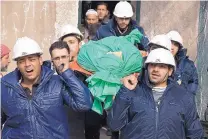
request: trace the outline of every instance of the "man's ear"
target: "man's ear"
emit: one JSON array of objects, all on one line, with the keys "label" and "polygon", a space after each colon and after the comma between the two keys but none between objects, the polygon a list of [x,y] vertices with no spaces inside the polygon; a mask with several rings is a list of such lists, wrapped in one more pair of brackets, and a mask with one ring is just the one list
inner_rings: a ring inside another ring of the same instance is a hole
[{"label": "man's ear", "polygon": [[43,63],[42,56],[40,56],[39,59],[40,65],[44,64]]},{"label": "man's ear", "polygon": [[117,21],[118,20],[116,16],[114,16],[116,23]]},{"label": "man's ear", "polygon": [[81,40],[79,43],[79,50],[83,44],[83,42]]},{"label": "man's ear", "polygon": [[170,77],[173,73],[173,68],[169,67],[169,72],[168,73]]},{"label": "man's ear", "polygon": [[109,13],[109,10],[107,10],[107,12],[106,17]]}]

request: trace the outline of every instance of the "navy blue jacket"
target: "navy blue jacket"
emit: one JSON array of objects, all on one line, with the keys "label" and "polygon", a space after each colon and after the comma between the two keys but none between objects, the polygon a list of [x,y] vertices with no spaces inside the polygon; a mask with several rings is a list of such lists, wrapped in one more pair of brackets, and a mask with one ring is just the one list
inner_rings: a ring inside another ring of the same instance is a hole
[{"label": "navy blue jacket", "polygon": [[178,82],[181,86],[185,87],[189,92],[195,95],[197,91],[198,85],[198,77],[197,70],[195,66],[193,61],[189,60],[190,59],[186,56],[187,50],[185,49],[180,49],[176,56],[176,61],[177,65],[176,67],[176,71],[174,75],[174,80]]},{"label": "navy blue jacket", "polygon": [[189,93],[183,88],[174,82],[170,81],[163,95],[158,103],[155,103],[152,92],[151,88],[145,84],[138,85],[135,89],[131,91],[127,88],[123,87],[119,90],[107,119],[108,125],[113,131],[117,131],[121,130],[121,139],[202,139],[203,135],[203,130],[197,113],[193,95]]},{"label": "navy blue jacket", "polygon": [[[115,22],[113,17],[106,25],[102,25],[98,30],[94,39],[92,40],[98,40],[102,39],[106,37],[113,36],[117,36],[115,30],[116,27]],[[132,25],[132,30],[137,29],[144,35],[142,38],[141,43],[141,47],[144,47],[141,49],[148,51],[146,50],[150,50],[149,49],[148,45],[149,41],[147,37],[146,38],[143,28],[137,25],[135,21],[131,20],[130,22]]]},{"label": "navy blue jacket", "polygon": [[53,76],[54,72],[48,68],[42,65],[42,68],[40,82],[31,99],[28,98],[19,82],[21,76],[19,71],[17,69],[14,71],[8,74],[1,79],[1,108],[2,112],[6,115],[6,120],[3,127],[2,136],[3,139],[54,139],[69,139],[69,134],[67,116],[66,112],[64,108],[64,104],[69,106],[78,111],[86,111],[90,109],[92,105],[92,101],[89,90],[83,83],[78,80],[70,69],[67,70],[60,75],[54,75]]}]

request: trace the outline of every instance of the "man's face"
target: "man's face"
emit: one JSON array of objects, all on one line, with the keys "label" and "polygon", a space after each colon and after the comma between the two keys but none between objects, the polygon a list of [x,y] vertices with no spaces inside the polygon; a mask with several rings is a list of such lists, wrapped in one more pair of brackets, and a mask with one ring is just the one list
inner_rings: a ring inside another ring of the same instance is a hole
[{"label": "man's face", "polygon": [[61,65],[62,64],[68,64],[69,62],[69,53],[66,48],[62,48],[64,49],[54,49],[51,54],[51,58],[55,67],[57,67]]},{"label": "man's face", "polygon": [[97,8],[98,17],[101,21],[102,20],[108,15],[108,11],[106,6],[104,5],[98,5]]},{"label": "man's face", "polygon": [[17,66],[21,73],[24,81],[27,81],[32,82],[37,81],[38,77],[39,78],[41,71],[42,59],[43,58],[35,54],[33,55],[31,55],[23,57],[17,59]]},{"label": "man's face", "polygon": [[94,14],[90,14],[86,16],[86,20],[87,24],[94,24],[98,23],[98,16]]},{"label": "man's face", "polygon": [[77,57],[81,43],[82,42],[78,42],[80,41],[74,36],[68,36],[64,38],[63,41],[67,43],[69,47],[70,51],[70,59],[73,59],[73,57]]},{"label": "man's face", "polygon": [[115,18],[119,28],[122,29],[126,29],[128,26],[130,22],[130,18],[123,18],[117,17]]},{"label": "man's face", "polygon": [[177,42],[171,41],[171,45],[172,43],[171,48],[171,53],[173,54],[174,58],[179,50],[179,44]]},{"label": "man's face", "polygon": [[9,64],[10,62],[9,54],[6,55],[1,58],[1,72],[6,72]]},{"label": "man's face", "polygon": [[168,77],[172,74],[173,71],[171,67],[170,69],[169,66],[165,64],[157,64],[149,63],[148,66],[148,72],[149,78],[152,84],[158,87],[164,87],[166,86]]}]

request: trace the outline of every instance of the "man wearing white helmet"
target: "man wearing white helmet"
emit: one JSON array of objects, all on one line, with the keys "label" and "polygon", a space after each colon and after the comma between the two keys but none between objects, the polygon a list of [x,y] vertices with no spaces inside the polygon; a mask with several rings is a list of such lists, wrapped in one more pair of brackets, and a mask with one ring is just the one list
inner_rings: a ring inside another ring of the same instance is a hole
[{"label": "man wearing white helmet", "polygon": [[166,34],[171,41],[171,51],[176,61],[176,67],[177,67],[176,71],[174,75],[174,80],[177,81],[178,84],[184,87],[191,93],[195,95],[197,91],[198,87],[198,75],[197,70],[194,64],[194,62],[189,59],[187,55],[187,49],[184,49],[183,46],[183,40],[181,36],[178,32],[173,30]]},{"label": "man wearing white helmet", "polygon": [[170,51],[162,48],[157,48],[159,49],[152,50],[148,56],[145,62],[145,66],[147,70],[145,74],[145,80],[139,84],[137,84],[137,79],[134,75],[130,75],[123,78],[123,87],[119,91],[115,98],[112,108],[108,116],[108,124],[111,129],[115,131],[121,130],[121,139],[151,139],[155,138],[160,139],[183,139],[187,138],[194,139],[201,139],[203,136],[203,129],[199,120],[194,100],[194,96],[189,93],[169,78],[175,70],[175,61],[173,56]]},{"label": "man wearing white helmet", "polygon": [[68,138],[69,136],[67,116],[63,105],[67,105],[78,111],[86,111],[90,109],[92,105],[92,102],[88,88],[74,75],[73,71],[68,68],[68,65],[64,64],[62,68],[57,66],[56,69],[59,75],[54,75],[54,72],[50,69],[42,65],[42,58],[41,56],[43,52],[37,42],[27,37],[23,37],[18,39],[13,49],[13,58],[17,63],[17,68],[12,72],[8,74],[1,79],[1,99],[2,97],[1,106],[2,113],[6,118],[6,120],[1,122],[4,126],[2,132],[2,139],[13,139],[11,138],[20,139],[36,139],[40,138],[49,139],[57,139]]},{"label": "man wearing white helmet", "polygon": [[[85,81],[92,73],[89,72],[82,68],[77,62],[77,58],[81,45],[81,41],[83,40],[83,36],[77,28],[71,25],[64,25],[62,29],[60,39],[61,40],[67,43],[69,47],[69,62],[70,60],[69,64],[68,62],[69,68],[73,70],[77,78],[81,79],[79,80],[81,81],[87,85],[86,81]],[[74,121],[75,124],[81,121],[84,115],[84,120],[83,122],[84,124],[85,136],[86,139],[99,139],[100,135],[101,122],[103,118],[102,116],[91,110],[86,112],[87,113],[76,113],[69,109],[69,120]],[[65,48],[61,47],[59,49],[59,46],[57,44],[62,42],[55,42],[55,43],[51,45],[50,50],[52,60],[55,56],[54,54],[58,55],[60,57],[64,54],[60,51]],[[78,132],[74,132],[74,137],[76,137],[76,139],[82,135]],[[81,130],[81,126],[77,126],[79,125],[76,126],[78,130]],[[53,61],[53,64],[56,65],[57,63]],[[60,61],[60,62],[64,60],[62,59],[58,60]],[[56,53],[53,51],[56,50]],[[80,134],[78,135],[77,133],[78,133]]]},{"label": "man wearing white helmet", "polygon": [[162,34],[158,35],[157,35],[153,37],[150,41],[148,45],[149,45],[150,51],[158,48],[163,48],[167,50],[171,51],[171,42],[169,38],[166,36],[168,35]]},{"label": "man wearing white helmet", "polygon": [[61,29],[61,36],[60,34],[59,40],[65,41],[68,45],[70,49],[70,59],[71,61],[76,60],[77,56],[77,55],[82,44],[83,36],[79,29],[76,27],[72,25],[68,24],[66,25],[64,25]]},{"label": "man wearing white helmet", "polygon": [[113,36],[124,36],[129,34],[132,30],[137,29],[144,35],[141,41],[141,44],[137,44],[139,45],[137,46],[140,50],[144,50],[146,51],[148,50],[148,46],[147,45],[149,41],[147,37],[145,35],[143,28],[138,26],[135,22],[131,19],[133,15],[133,10],[131,4],[126,1],[121,1],[116,4],[113,14],[114,14],[114,18],[111,19],[106,25],[102,25],[98,30],[94,39],[95,40],[99,40],[106,37]]},{"label": "man wearing white helmet", "polygon": [[[157,35],[152,38],[148,44],[149,50],[150,53],[151,51],[156,49],[161,48],[171,51],[171,42],[169,38],[166,36],[168,35],[163,34]],[[144,79],[143,75],[144,77],[143,71],[144,73],[146,69],[147,68],[143,67],[141,73],[139,77],[139,81],[143,80]],[[148,54],[147,53],[145,57],[145,54],[143,58],[145,62],[146,59]]]}]

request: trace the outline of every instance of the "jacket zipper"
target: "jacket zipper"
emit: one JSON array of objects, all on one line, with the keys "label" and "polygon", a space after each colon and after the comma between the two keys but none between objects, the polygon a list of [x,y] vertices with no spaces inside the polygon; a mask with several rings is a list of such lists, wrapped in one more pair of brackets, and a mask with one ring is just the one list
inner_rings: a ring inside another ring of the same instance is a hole
[{"label": "jacket zipper", "polygon": [[161,100],[159,99],[156,103],[156,122],[155,120],[156,124],[156,139],[157,137],[158,128],[159,116],[159,107]]},{"label": "jacket zipper", "polygon": [[160,99],[157,103],[156,101],[156,131],[158,129],[158,125],[159,117],[159,111]]}]

